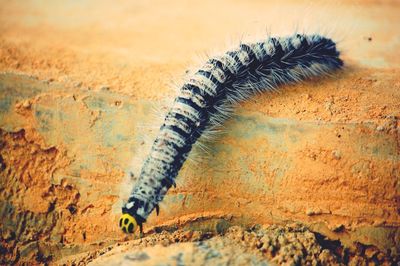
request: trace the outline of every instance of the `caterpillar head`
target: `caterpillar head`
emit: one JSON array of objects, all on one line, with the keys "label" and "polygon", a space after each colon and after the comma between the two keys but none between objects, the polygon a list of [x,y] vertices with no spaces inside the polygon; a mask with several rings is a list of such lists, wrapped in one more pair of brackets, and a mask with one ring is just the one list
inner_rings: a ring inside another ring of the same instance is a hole
[{"label": "caterpillar head", "polygon": [[122,231],[126,233],[130,233],[131,234],[137,231],[138,227],[140,230],[141,235],[143,233],[142,226],[143,224],[146,220],[141,217],[137,212],[139,208],[137,208],[140,204],[137,199],[133,198],[132,197],[131,201],[126,203],[122,208],[122,215],[119,221],[119,225]]},{"label": "caterpillar head", "polygon": [[134,233],[138,228],[138,224],[135,218],[129,214],[127,213],[123,213],[119,221],[119,225],[123,232],[126,233]]}]

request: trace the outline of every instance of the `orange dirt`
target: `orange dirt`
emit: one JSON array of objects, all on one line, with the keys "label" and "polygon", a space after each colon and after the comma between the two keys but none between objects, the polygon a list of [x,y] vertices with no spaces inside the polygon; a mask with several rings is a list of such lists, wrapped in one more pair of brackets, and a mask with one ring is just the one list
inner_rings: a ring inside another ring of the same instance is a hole
[{"label": "orange dirt", "polygon": [[151,142],[142,136],[153,136],[157,132],[143,125],[149,123],[149,105],[172,99],[176,94],[171,80],[181,81],[187,69],[196,67],[198,57],[221,50],[244,39],[265,38],[265,25],[276,36],[291,33],[296,25],[307,32],[318,30],[339,41],[346,67],[333,76],[281,88],[279,93],[258,95],[238,107],[238,116],[227,122],[225,128],[227,133],[211,145],[212,153],[198,164],[187,163],[177,181],[178,188],[170,190],[161,207],[161,216],[151,215],[144,231],[157,234],[161,229],[184,228],[216,232],[213,222],[245,226],[256,224],[284,224],[294,221],[304,223],[311,231],[322,235],[359,255],[372,252],[367,258],[382,261],[394,260],[400,252],[400,204],[399,187],[400,165],[400,43],[398,26],[400,22],[400,4],[396,1],[345,1],[333,6],[323,2],[291,1],[240,1],[182,3],[178,1],[130,2],[89,1],[82,3],[70,3],[23,1],[0,1],[0,211],[1,262],[59,263],[88,262],[108,247],[134,238],[119,231],[117,224],[121,203],[121,185],[127,188],[124,172],[133,157],[144,157]]}]

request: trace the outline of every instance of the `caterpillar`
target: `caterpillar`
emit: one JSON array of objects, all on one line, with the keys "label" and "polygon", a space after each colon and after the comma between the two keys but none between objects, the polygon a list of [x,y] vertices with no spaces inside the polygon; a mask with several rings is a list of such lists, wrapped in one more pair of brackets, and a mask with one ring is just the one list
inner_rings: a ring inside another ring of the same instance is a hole
[{"label": "caterpillar", "polygon": [[122,207],[122,215],[118,224],[125,233],[133,233],[139,228],[143,232],[142,225],[153,210],[159,214],[159,204],[171,186],[176,186],[175,179],[195,143],[202,134],[216,127],[229,117],[233,111],[232,107],[236,103],[247,99],[253,94],[276,89],[278,85],[300,81],[311,77],[329,73],[343,66],[343,61],[339,58],[340,54],[332,40],[319,35],[294,34],[288,37],[268,38],[262,41],[253,43],[242,43],[237,48],[227,52],[223,55],[211,58],[185,82],[163,122],[149,154],[142,167],[140,175],[133,188],[128,200]]}]

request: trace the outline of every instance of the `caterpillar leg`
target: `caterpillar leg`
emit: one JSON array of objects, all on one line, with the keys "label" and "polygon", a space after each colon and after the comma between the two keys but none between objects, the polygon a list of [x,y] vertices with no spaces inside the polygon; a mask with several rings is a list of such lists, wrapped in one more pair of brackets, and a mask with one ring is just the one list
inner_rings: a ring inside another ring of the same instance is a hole
[{"label": "caterpillar leg", "polygon": [[139,229],[140,235],[141,238],[143,235],[143,224],[139,224],[139,227],[140,231]]},{"label": "caterpillar leg", "polygon": [[157,216],[159,215],[160,209],[158,204],[154,206],[156,207],[155,208]]}]

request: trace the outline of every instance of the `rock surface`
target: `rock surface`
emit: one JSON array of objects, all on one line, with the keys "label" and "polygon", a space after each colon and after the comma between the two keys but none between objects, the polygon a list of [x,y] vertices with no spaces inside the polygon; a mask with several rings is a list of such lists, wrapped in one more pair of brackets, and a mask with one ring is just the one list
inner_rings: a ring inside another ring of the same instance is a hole
[{"label": "rock surface", "polygon": [[[302,1],[272,2],[225,2],[203,1],[197,4],[172,1],[110,3],[90,0],[83,3],[73,2],[60,5],[55,2],[16,1],[0,3],[0,264],[88,262],[118,245],[129,245],[134,236],[125,236],[117,227],[121,203],[134,180],[127,180],[124,173],[131,161],[138,169],[162,120],[151,115],[154,105],[162,113],[176,94],[168,83],[172,78],[180,80],[186,69],[197,64],[191,59],[201,52],[218,47],[225,51],[225,39],[244,33],[262,38],[257,32],[268,24],[277,36],[292,32],[295,23],[309,31],[324,25],[335,30],[332,37],[343,41],[339,43],[347,67],[331,77],[280,88],[281,93],[258,95],[239,107],[236,116],[226,123],[224,135],[209,145],[210,151],[206,156],[200,150],[191,156],[198,163],[188,162],[162,204],[160,216],[152,215],[145,225],[146,237],[157,238],[166,230],[188,233],[196,230],[223,235],[202,241],[208,246],[203,252],[196,243],[177,243],[170,248],[152,247],[147,253],[187,250],[187,256],[216,251],[229,255],[236,249],[249,261],[282,262],[276,254],[266,255],[256,247],[239,247],[228,228],[234,225],[247,226],[299,222],[307,226],[295,235],[316,238],[314,261],[325,259],[333,264],[352,261],[391,262],[399,259],[400,235],[399,187],[400,165],[400,78],[399,3],[390,1],[384,4],[371,0],[363,2],[347,1],[333,7],[320,2],[310,6]],[[277,227],[295,250],[298,242],[287,227]],[[290,248],[282,250],[282,257],[290,253]],[[138,249],[128,250],[140,258]],[[242,234],[259,234],[256,229]]]},{"label": "rock surface", "polygon": [[188,231],[180,230],[170,233],[164,231],[158,234],[151,235],[139,240],[127,242],[122,245],[110,247],[98,254],[92,254],[93,257],[99,256],[88,264],[91,265],[203,265],[360,265],[364,265],[368,263],[380,265],[394,263],[387,260],[385,255],[375,248],[371,247],[366,247],[353,250],[345,248],[339,241],[330,241],[318,234],[313,233],[307,228],[298,224],[283,226],[273,226],[261,228],[254,227],[248,230],[244,230],[237,226],[230,227],[223,235],[214,236],[196,231]]}]

